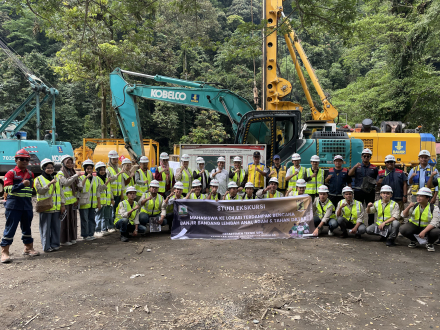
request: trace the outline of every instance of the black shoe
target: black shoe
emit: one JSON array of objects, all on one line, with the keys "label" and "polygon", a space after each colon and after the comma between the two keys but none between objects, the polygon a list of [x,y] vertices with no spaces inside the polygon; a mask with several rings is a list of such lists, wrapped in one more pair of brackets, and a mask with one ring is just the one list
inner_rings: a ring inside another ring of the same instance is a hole
[{"label": "black shoe", "polygon": [[348,235],[347,231],[344,231],[341,236],[341,238],[348,238],[349,235]]},{"label": "black shoe", "polygon": [[439,239],[432,244],[436,245],[440,245],[440,239]]},{"label": "black shoe", "polygon": [[417,242],[415,241],[411,241],[409,245],[407,246],[410,248],[416,248],[417,246]]},{"label": "black shoe", "polygon": [[120,240],[123,242],[128,242],[129,240],[129,238],[125,236],[121,235]]},{"label": "black shoe", "polygon": [[379,241],[382,242],[388,241],[386,237],[382,236],[381,236]]},{"label": "black shoe", "polygon": [[396,246],[395,241],[394,243],[394,239],[388,239],[386,242],[386,246],[390,247],[392,246]]},{"label": "black shoe", "polygon": [[361,236],[361,234],[355,234],[355,238],[359,239],[363,238]]}]

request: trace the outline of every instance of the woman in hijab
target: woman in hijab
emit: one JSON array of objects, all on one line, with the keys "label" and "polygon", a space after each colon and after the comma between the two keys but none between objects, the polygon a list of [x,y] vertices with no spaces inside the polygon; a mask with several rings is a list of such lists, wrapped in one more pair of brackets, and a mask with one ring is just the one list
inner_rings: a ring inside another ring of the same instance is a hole
[{"label": "woman in hijab", "polygon": [[77,215],[78,203],[77,199],[78,189],[78,175],[74,168],[74,160],[72,156],[68,155],[64,155],[61,160],[62,168],[57,174],[57,178],[63,191],[65,198],[65,214],[61,213],[61,218],[60,241],[61,245],[69,245],[76,244],[77,236]]}]

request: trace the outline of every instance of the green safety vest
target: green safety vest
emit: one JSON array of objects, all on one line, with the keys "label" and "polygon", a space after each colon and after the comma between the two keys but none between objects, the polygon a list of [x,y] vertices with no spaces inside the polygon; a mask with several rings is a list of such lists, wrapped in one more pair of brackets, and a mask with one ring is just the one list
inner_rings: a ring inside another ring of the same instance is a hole
[{"label": "green safety vest", "polygon": [[[165,192],[166,186],[166,173],[162,173],[162,181],[159,181],[159,187],[158,192],[163,193]],[[170,177],[170,185],[172,185],[173,178],[174,174],[173,173],[173,169],[169,167]],[[157,169],[158,172],[161,172],[163,169],[160,165]]]},{"label": "green safety vest", "polygon": [[[288,187],[296,188],[296,183],[298,179],[304,179],[306,174],[306,168],[302,167],[300,167],[299,172],[297,175],[292,177],[288,182]],[[293,165],[292,168],[291,166],[293,175],[296,171],[295,167]]]},{"label": "green safety vest", "polygon": [[[351,222],[355,224],[356,224],[358,217],[358,216],[361,212],[361,208],[362,204],[358,201],[354,199],[354,204],[349,209],[348,205],[343,208],[341,213],[342,217]],[[338,204],[338,208],[342,203],[347,202],[343,198]]]},{"label": "green safety vest", "polygon": [[[54,189],[53,184],[46,193],[47,194],[41,195],[37,193],[37,201],[45,200],[46,199],[50,198],[51,193],[52,195],[53,207],[45,212],[56,211],[60,211],[61,207],[61,189],[59,181],[57,181],[55,185],[55,191],[52,190]],[[37,180],[39,180],[42,187],[46,186],[51,182],[45,178],[41,175],[37,177]],[[34,187],[36,190],[36,179],[34,182]]]},{"label": "green safety vest", "polygon": [[[98,182],[97,177],[93,176],[92,179],[92,183],[87,179],[85,183],[85,185],[80,193],[81,194],[90,193],[90,197],[87,203],[85,204],[80,204],[80,209],[95,208],[97,207],[97,198],[98,198],[97,194]],[[83,175],[79,178],[82,181],[87,176]]]},{"label": "green safety vest", "polygon": [[[100,199],[101,206],[107,206],[111,205],[112,197],[113,197],[112,192],[112,190],[109,183],[106,186],[105,190],[101,192]],[[100,184],[101,185],[105,185],[105,183],[101,178],[97,177],[98,181]]]},{"label": "green safety vest", "polygon": [[[244,169],[241,169],[239,173],[235,173],[231,181],[232,181],[236,182],[239,187],[245,177],[246,173]],[[232,169],[235,170],[235,168]]]},{"label": "green safety vest", "polygon": [[[151,199],[143,205],[141,209],[141,213],[146,213],[151,216],[157,215],[161,213],[161,208],[163,201],[163,197],[159,194],[157,194],[155,200]],[[149,191],[146,195],[145,193],[145,198],[147,198],[152,195]]]},{"label": "green safety vest", "polygon": [[[125,185],[124,190],[123,197],[125,200],[126,195],[126,191],[129,186],[131,186],[135,187],[134,178],[135,177],[131,177],[130,181],[129,181],[128,185]],[[128,174],[124,173],[122,174],[125,181],[127,179],[130,177]]]},{"label": "green safety vest", "polygon": [[[63,191],[64,193],[65,201],[65,205],[69,205],[74,204],[77,200],[77,198],[73,195],[72,188],[69,186],[62,186]],[[64,173],[61,171],[60,170],[57,174],[58,179],[59,178],[63,176],[64,178]]]},{"label": "green safety vest", "polygon": [[[138,204],[135,200],[133,203],[133,207],[131,207],[129,202],[127,201],[129,200],[124,200],[119,203],[117,208],[116,211],[116,218],[115,216],[114,224],[116,225],[117,222],[122,219],[121,215],[119,213],[119,207],[122,205],[124,205],[127,212],[131,211],[132,209],[133,208],[137,206]],[[128,219],[130,224],[133,225],[134,225],[134,220],[137,214],[138,210],[137,210],[133,212],[132,212]]]},{"label": "green safety vest", "polygon": [[[390,219],[392,214],[392,212],[396,206],[399,207],[395,202],[391,200],[385,207],[385,209],[383,209],[381,200],[379,200],[374,203],[374,205],[377,211],[377,220],[376,224],[381,226],[381,223],[386,221]],[[385,224],[389,226],[389,223]]]},{"label": "green safety vest", "polygon": [[[283,165],[281,165],[279,171],[275,173],[277,174],[272,174],[271,177],[276,177],[278,180],[278,188],[281,189],[285,189],[286,187],[286,173],[287,171],[285,166]],[[276,167],[274,166],[273,166],[269,169],[271,170],[275,170],[276,172]]]},{"label": "green safety vest", "polygon": [[150,182],[152,181],[152,173],[149,168],[147,171],[147,175],[145,175],[145,173],[142,169],[138,169],[137,173],[138,172],[140,176],[140,180],[146,182],[146,183],[141,185],[141,184],[136,183],[135,187],[137,192],[137,196],[141,196],[148,191]]},{"label": "green safety vest", "polygon": [[166,214],[172,214],[174,211],[174,204],[175,196],[174,196],[169,199],[168,204],[166,208]]},{"label": "green safety vest", "polygon": [[271,195],[270,192],[266,192],[266,195],[265,193],[264,198],[277,198],[281,197],[281,193],[278,191],[276,191],[274,195],[270,196]]},{"label": "green safety vest", "polygon": [[216,194],[211,194],[210,199],[210,200],[214,200],[217,201],[218,199],[218,193],[214,193]]},{"label": "green safety vest", "polygon": [[432,211],[433,213],[434,205],[432,204],[428,204],[423,211],[421,215],[420,212],[420,205],[417,203],[413,210],[413,211],[410,217],[409,221],[417,226],[422,227],[427,227],[430,223],[433,217]]},{"label": "green safety vest", "polygon": [[[122,191],[122,175],[118,176],[116,180],[110,183],[110,186],[112,190],[112,192],[114,196],[120,196]],[[112,176],[116,176],[117,174],[113,167],[109,166],[107,168]],[[118,167],[118,173],[121,171]]]},{"label": "green safety vest", "polygon": [[191,193],[189,200],[190,199],[205,199],[206,197],[206,195],[204,194],[200,194],[198,198],[195,193]]},{"label": "green safety vest", "polygon": [[[306,187],[305,194],[313,195],[311,194],[317,194],[318,188],[320,186],[324,184],[324,170],[322,169],[318,169],[318,172],[316,176],[306,183]],[[313,173],[311,168],[307,168],[306,175],[308,177],[312,177],[310,176],[314,174]]]},{"label": "green safety vest", "polygon": [[231,198],[229,193],[227,193],[225,197],[225,200],[242,200],[242,197],[241,196],[237,194],[235,197],[236,198]]},{"label": "green safety vest", "polygon": [[[192,178],[191,171],[188,167],[187,171],[184,168],[182,171],[182,176],[181,181],[184,187],[183,192],[184,193],[188,193],[190,189],[190,183],[192,182]],[[187,172],[188,170],[189,172],[189,176]]]},{"label": "green safety vest", "polygon": [[247,194],[246,193],[243,199],[244,200],[248,200],[255,199],[255,197],[256,196],[252,195],[252,198],[248,198]]},{"label": "green safety vest", "polygon": [[328,199],[323,208],[321,203],[318,199],[317,203],[317,207],[316,205],[318,215],[320,218],[321,219],[323,218],[328,208],[332,208],[332,213],[330,217],[330,219],[336,219],[336,215],[334,214],[335,208],[335,207],[332,202]]}]

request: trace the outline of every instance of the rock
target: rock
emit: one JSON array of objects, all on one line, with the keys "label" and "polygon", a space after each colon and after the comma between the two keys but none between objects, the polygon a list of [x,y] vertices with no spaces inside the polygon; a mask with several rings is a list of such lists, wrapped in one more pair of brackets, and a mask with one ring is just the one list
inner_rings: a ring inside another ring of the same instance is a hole
[{"label": "rock", "polygon": [[259,320],[254,319],[253,322],[254,324],[258,324],[259,322]]}]

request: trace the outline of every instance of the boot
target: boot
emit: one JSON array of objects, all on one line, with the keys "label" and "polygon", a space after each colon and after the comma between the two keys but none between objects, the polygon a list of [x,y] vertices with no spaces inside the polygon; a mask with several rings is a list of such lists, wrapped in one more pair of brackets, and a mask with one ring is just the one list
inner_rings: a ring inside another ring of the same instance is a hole
[{"label": "boot", "polygon": [[9,245],[6,246],[2,247],[1,246],[2,251],[1,258],[1,263],[8,263],[12,261],[9,256]]},{"label": "boot", "polygon": [[25,248],[22,254],[24,255],[28,255],[33,257],[34,256],[38,256],[41,254],[38,251],[34,250],[33,245],[33,243],[29,243],[31,244],[24,244],[25,246]]}]

